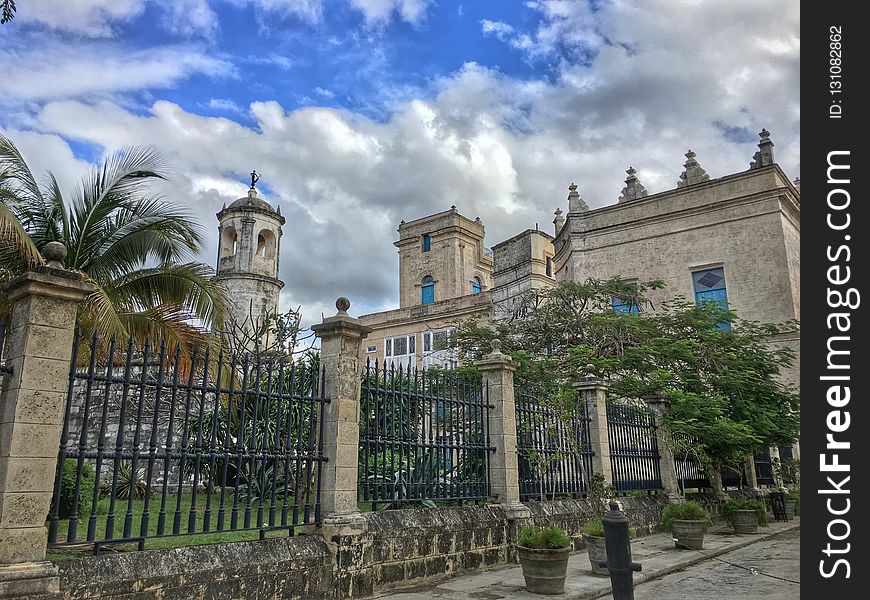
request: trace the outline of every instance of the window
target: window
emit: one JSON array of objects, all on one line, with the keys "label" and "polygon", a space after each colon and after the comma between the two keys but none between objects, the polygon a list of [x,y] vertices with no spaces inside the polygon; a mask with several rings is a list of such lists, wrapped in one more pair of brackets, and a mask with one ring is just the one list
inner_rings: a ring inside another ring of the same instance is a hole
[{"label": "window", "polygon": [[422,252],[429,252],[431,249],[431,239],[429,234],[422,234]]},{"label": "window", "polygon": [[[721,266],[716,268],[693,272],[692,277],[695,296],[696,304],[700,304],[704,302],[714,302],[726,310],[728,306],[726,284],[724,270]],[[730,323],[724,322],[718,325],[718,328],[724,331],[730,331]]]},{"label": "window", "polygon": [[637,305],[629,300],[616,297],[617,296],[612,296],[611,304],[615,313],[639,314],[639,309]]},{"label": "window", "polygon": [[551,258],[547,256],[546,261],[546,275],[552,277],[553,275],[553,262]]},{"label": "window", "polygon": [[377,350],[377,346],[375,345],[368,345],[367,348],[367,353],[375,353]]},{"label": "window", "polygon": [[434,304],[434,280],[428,276],[423,279],[421,289],[421,302],[423,305],[430,304]]},{"label": "window", "polygon": [[385,339],[385,343],[384,362],[385,366],[400,369],[409,370],[416,367],[416,334],[412,334],[388,338]]},{"label": "window", "polygon": [[475,277],[472,281],[472,295],[476,295],[481,293],[482,287],[481,282],[479,278]]}]

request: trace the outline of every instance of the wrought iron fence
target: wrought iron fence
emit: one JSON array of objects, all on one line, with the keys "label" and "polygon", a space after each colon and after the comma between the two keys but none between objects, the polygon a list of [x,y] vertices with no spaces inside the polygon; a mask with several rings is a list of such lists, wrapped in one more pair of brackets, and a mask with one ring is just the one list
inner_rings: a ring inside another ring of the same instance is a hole
[{"label": "wrought iron fence", "polygon": [[194,349],[186,354],[181,347],[168,348],[165,342],[155,349],[146,342],[139,351],[131,338],[126,344],[102,343],[95,333],[87,344],[78,331],[75,336],[54,493],[49,518],[49,545],[93,543],[96,551],[103,544],[136,542],[141,550],[148,538],[253,530],[258,530],[262,538],[269,529],[287,529],[292,535],[294,526],[319,522],[323,399],[322,376],[316,363],[288,364],[279,356],[262,357]]},{"label": "wrought iron fence", "polygon": [[404,503],[420,503],[434,507],[438,501],[486,501],[490,495],[489,458],[491,450],[488,423],[489,411],[488,392],[479,375],[458,370],[416,369],[367,361],[362,376],[361,393],[359,462],[359,501],[371,504],[373,510],[400,506]]},{"label": "wrought iron fence", "polygon": [[769,447],[764,449],[754,452],[754,457],[757,485],[774,485],[774,475]]},{"label": "wrought iron fence", "polygon": [[613,483],[616,490],[621,492],[634,491],[656,491],[661,489],[661,481],[656,431],[652,413],[644,407],[607,401],[607,419]]},{"label": "wrought iron fence", "polygon": [[0,318],[0,376],[12,373],[11,366],[7,364],[6,352],[7,330],[7,323],[4,318]]},{"label": "wrought iron fence", "polygon": [[579,496],[587,493],[592,471],[592,457],[594,453],[590,446],[589,421],[586,402],[584,397],[571,406],[552,406],[547,403],[540,388],[530,385],[516,385],[515,392],[520,496],[522,500],[559,496]]},{"label": "wrought iron fence", "polygon": [[692,445],[692,438],[686,435],[674,434],[676,448],[674,454],[675,469],[677,476],[678,484],[683,492],[687,488],[710,488],[711,484],[708,476],[704,471],[699,463],[696,455],[691,451]]}]

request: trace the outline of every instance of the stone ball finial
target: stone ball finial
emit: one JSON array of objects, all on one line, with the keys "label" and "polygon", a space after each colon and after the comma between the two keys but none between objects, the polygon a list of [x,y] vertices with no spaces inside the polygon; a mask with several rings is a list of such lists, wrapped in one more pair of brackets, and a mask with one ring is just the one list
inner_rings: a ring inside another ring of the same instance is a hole
[{"label": "stone ball finial", "polygon": [[497,354],[501,354],[501,349],[502,343],[499,338],[493,338],[490,343],[492,351],[492,353]]},{"label": "stone ball finial", "polygon": [[67,249],[61,242],[51,241],[45,245],[41,253],[49,266],[57,268],[63,268],[62,262],[63,262],[67,255]]},{"label": "stone ball finial", "polygon": [[351,304],[348,298],[342,296],[336,300],[335,305],[337,309],[339,314],[347,314],[348,309],[350,308]]}]

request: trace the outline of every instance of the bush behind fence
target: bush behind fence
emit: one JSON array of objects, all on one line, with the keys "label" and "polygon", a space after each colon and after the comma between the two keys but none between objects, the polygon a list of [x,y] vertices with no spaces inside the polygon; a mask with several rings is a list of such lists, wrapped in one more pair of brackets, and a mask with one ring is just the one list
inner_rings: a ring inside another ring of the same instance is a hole
[{"label": "bush behind fence", "polygon": [[132,339],[119,346],[113,338],[104,344],[95,333],[86,343],[78,331],[75,336],[54,492],[49,517],[49,544],[62,545],[85,541],[99,544],[136,541],[142,549],[146,538],[247,530],[266,530],[319,522],[319,474],[322,462],[322,376],[317,363],[287,364],[277,356],[259,357],[196,349],[168,348],[165,342],[155,349],[146,342],[139,351]]},{"label": "bush behind fence", "polygon": [[437,501],[486,501],[490,496],[489,457],[493,449],[490,444],[488,390],[477,373],[463,370],[416,369],[367,361],[362,375],[360,413],[359,476],[359,501],[371,504],[373,509],[395,507],[411,502],[433,507]]}]

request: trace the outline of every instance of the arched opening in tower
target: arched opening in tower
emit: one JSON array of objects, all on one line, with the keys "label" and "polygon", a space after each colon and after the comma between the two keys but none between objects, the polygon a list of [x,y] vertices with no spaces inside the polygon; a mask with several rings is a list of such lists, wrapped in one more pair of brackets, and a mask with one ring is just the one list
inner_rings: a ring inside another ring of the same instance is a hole
[{"label": "arched opening in tower", "polygon": [[275,257],[276,245],[276,235],[270,230],[264,229],[259,232],[257,240],[257,250],[256,255],[264,259],[271,259]]},{"label": "arched opening in tower", "polygon": [[222,228],[221,237],[221,245],[220,258],[230,257],[235,255],[237,252],[237,233],[235,227],[231,226],[226,226]]}]

